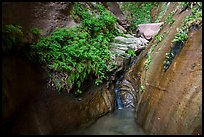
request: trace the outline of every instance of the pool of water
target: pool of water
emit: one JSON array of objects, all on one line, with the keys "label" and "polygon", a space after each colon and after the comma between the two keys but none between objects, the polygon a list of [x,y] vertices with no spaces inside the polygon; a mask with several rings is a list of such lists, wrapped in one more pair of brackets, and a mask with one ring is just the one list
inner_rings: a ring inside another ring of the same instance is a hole
[{"label": "pool of water", "polygon": [[88,127],[76,130],[67,134],[71,135],[69,134],[74,135],[145,135],[145,133],[140,126],[136,124],[134,118],[134,114],[133,110],[128,108],[123,108],[125,109],[114,110],[116,111],[107,114],[98,119],[98,120]]}]

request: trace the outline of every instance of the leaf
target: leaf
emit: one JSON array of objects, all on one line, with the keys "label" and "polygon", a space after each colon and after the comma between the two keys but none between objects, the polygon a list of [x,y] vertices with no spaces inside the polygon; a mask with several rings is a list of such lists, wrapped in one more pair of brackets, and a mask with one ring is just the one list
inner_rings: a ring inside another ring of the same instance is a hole
[{"label": "leaf", "polygon": [[72,72],[70,76],[72,82],[76,81],[75,80],[75,76]]},{"label": "leaf", "polygon": [[87,71],[88,69],[88,74],[90,74],[91,70],[91,63],[90,65],[89,63],[88,67]]},{"label": "leaf", "polygon": [[85,70],[82,74],[83,79],[85,79],[86,75],[86,74]]},{"label": "leaf", "polygon": [[81,93],[83,92],[81,90],[77,89],[76,93],[82,94]]},{"label": "leaf", "polygon": [[79,77],[79,73],[74,74],[77,76],[75,76],[77,80]]},{"label": "leaf", "polygon": [[79,81],[77,81],[77,83],[78,89],[81,85],[81,82]]}]

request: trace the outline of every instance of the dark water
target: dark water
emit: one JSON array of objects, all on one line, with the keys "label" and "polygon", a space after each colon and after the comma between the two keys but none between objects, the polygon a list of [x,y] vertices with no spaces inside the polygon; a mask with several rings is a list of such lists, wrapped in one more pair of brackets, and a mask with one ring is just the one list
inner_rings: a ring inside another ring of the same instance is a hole
[{"label": "dark water", "polygon": [[118,109],[113,112],[109,113],[104,116],[103,116],[100,118],[90,126],[86,128],[80,129],[77,130],[67,134],[72,135],[145,135],[144,131],[142,130],[140,126],[137,125],[134,119],[134,113],[132,109],[124,108],[122,109]]}]

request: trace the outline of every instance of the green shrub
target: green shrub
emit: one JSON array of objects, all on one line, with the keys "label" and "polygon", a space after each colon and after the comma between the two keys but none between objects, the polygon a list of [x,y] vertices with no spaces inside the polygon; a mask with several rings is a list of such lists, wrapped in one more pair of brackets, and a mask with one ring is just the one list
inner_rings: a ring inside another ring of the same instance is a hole
[{"label": "green shrub", "polygon": [[50,84],[59,91],[62,89],[68,90],[75,86],[77,87],[76,93],[83,93],[80,89],[81,85],[88,76],[88,75],[93,74],[96,78],[95,84],[98,85],[104,80],[106,72],[108,71],[108,67],[107,67],[110,62],[110,55],[109,48],[110,42],[115,36],[119,34],[113,25],[117,22],[116,21],[115,17],[111,16],[111,14],[100,5],[97,6],[97,9],[91,11],[93,15],[90,14],[86,8],[85,9],[81,3],[75,3],[73,13],[75,16],[79,16],[82,20],[82,27],[60,28],[54,31],[50,36],[46,37],[42,37],[40,41],[36,44],[32,45],[33,50],[39,58],[40,62],[45,63],[45,69],[49,72],[51,81],[50,80]]},{"label": "green shrub", "polygon": [[[185,29],[179,29],[178,32],[178,34],[177,32],[172,42],[183,42],[188,38],[187,31],[186,33]],[[184,28],[186,26],[182,27]]]}]

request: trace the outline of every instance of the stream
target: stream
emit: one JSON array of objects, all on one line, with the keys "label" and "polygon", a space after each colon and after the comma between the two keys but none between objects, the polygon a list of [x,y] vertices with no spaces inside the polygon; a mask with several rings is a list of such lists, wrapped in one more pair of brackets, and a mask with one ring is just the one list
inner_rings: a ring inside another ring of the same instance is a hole
[{"label": "stream", "polygon": [[[123,104],[119,94],[120,88],[119,90],[118,86],[120,82],[124,77],[124,74],[120,76],[116,82],[114,90],[115,91],[116,99],[116,105],[117,109],[101,117],[88,127],[78,129],[72,132],[68,133],[70,135],[145,135],[145,133],[142,128],[138,125],[136,124],[134,114],[134,109],[125,107],[124,104]],[[123,73],[125,73],[136,63],[137,57],[137,55],[130,64],[128,69]]]},{"label": "stream", "polygon": [[70,135],[145,135],[145,133],[139,125],[137,125],[134,119],[134,110],[133,110],[129,108],[125,108],[121,109],[117,109],[113,112],[107,114],[103,116],[97,120],[89,127],[81,129],[68,133]]}]

